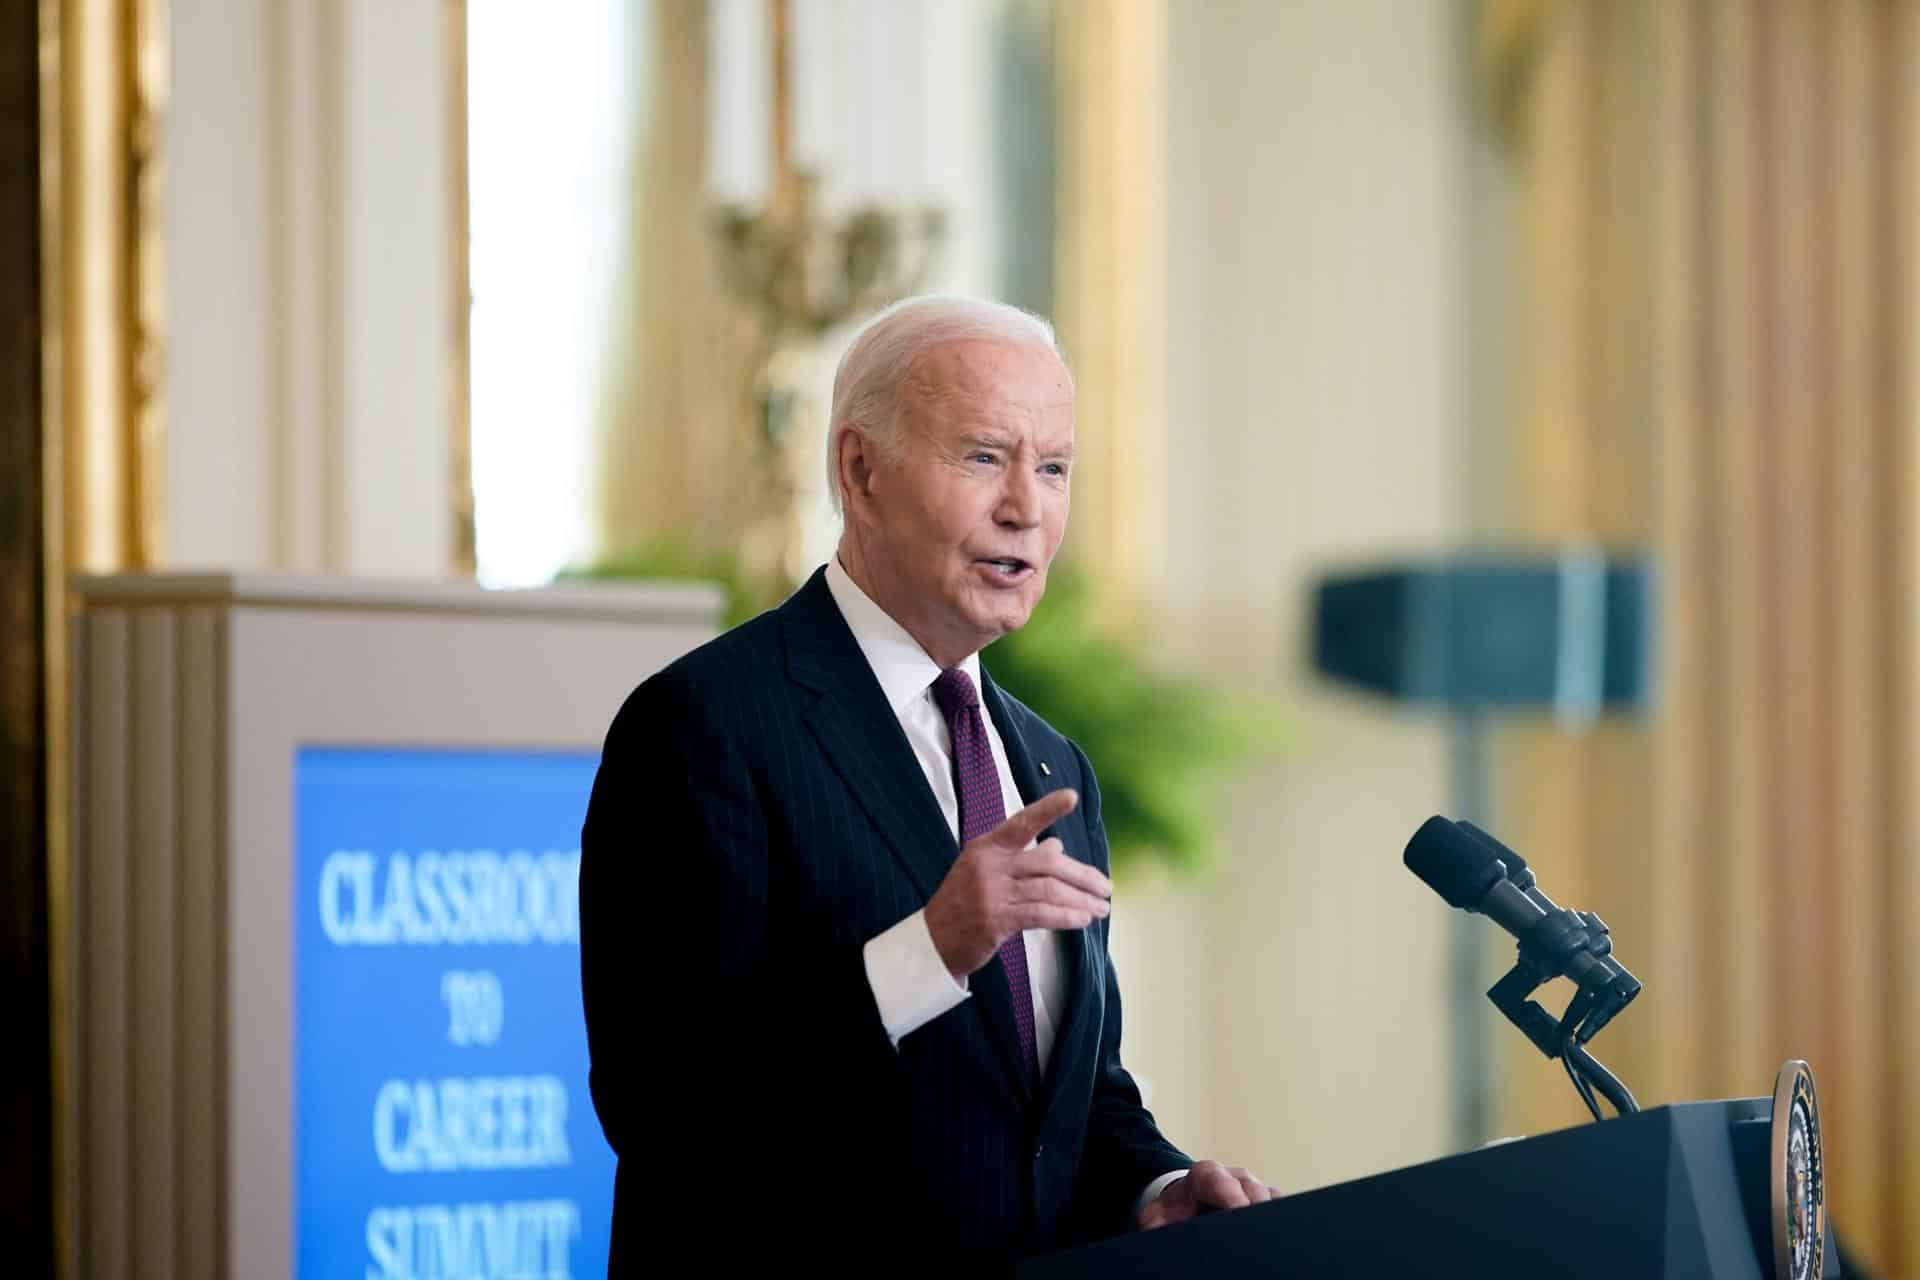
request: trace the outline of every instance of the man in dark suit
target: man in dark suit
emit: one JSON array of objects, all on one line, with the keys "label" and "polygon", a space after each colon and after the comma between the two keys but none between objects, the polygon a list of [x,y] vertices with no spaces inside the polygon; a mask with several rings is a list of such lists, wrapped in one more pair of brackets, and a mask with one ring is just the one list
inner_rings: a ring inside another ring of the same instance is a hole
[{"label": "man in dark suit", "polygon": [[703,646],[639,686],[612,723],[584,828],[580,896],[592,1098],[618,1163],[613,1235],[616,1271],[640,1270],[657,1250],[690,1245],[714,1262],[776,1248],[858,1269],[952,1270],[1268,1199],[1272,1190],[1244,1170],[1191,1160],[1160,1135],[1120,1057],[1121,1003],[1106,944],[1111,887],[1098,784],[1082,752],[988,678],[978,651],[1029,618],[1066,528],[1074,441],[1072,382],[1045,323],[1009,307],[961,299],[914,299],[875,318],[852,343],[835,377],[828,474],[845,526],[835,558],[783,605]]}]

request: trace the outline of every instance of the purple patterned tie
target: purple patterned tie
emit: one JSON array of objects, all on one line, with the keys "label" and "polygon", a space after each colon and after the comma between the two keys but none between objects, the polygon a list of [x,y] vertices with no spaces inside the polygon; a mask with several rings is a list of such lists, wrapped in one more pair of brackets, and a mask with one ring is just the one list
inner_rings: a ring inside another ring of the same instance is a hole
[{"label": "purple patterned tie", "polygon": [[[993,759],[974,683],[962,669],[945,669],[932,685],[932,692],[950,727],[959,815],[959,839],[962,846],[1000,825],[1007,817],[999,775]],[[1023,937],[1018,931],[1002,943],[998,951],[1007,975],[1017,1031],[1030,1078],[1039,1075],[1031,986]]]}]

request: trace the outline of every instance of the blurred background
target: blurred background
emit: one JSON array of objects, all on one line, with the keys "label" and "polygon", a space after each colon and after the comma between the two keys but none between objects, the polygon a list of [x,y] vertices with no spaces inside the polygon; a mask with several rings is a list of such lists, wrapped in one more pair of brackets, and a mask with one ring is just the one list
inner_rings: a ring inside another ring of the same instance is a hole
[{"label": "blurred background", "polygon": [[[904,292],[992,295],[1053,317],[1077,379],[1080,464],[1062,582],[1031,628],[987,664],[1082,743],[1118,796],[1115,949],[1127,1003],[1126,1055],[1171,1137],[1298,1191],[1586,1118],[1564,1078],[1478,996],[1512,957],[1400,868],[1400,849],[1425,817],[1463,807],[1525,855],[1556,899],[1600,913],[1646,992],[1593,1046],[1645,1104],[1770,1093],[1783,1060],[1807,1058],[1820,1080],[1832,1214],[1850,1249],[1885,1275],[1920,1275],[1920,1111],[1908,1073],[1920,1044],[1915,732],[1920,726],[1920,562],[1915,555],[1915,15],[1897,0],[564,0],[5,0],[0,3],[0,309],[0,630],[4,631],[7,1025],[0,1221],[51,1271],[60,1212],[52,1085],[70,999],[46,960],[65,922],[63,584],[69,572],[213,568],[430,578],[529,588],[569,576],[716,577],[741,615],[776,601],[833,546],[821,462],[825,392],[846,334]],[[1626,705],[1450,705],[1354,689],[1315,665],[1313,598],[1327,576],[1471,554],[1531,563],[1604,553],[1645,562],[1656,580],[1644,692]]]}]

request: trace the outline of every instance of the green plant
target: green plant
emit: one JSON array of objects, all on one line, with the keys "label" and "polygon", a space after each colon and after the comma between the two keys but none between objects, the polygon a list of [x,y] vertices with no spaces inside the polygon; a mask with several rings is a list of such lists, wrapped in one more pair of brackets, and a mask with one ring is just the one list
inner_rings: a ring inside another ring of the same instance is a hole
[{"label": "green plant", "polygon": [[[1100,626],[1093,616],[1090,584],[1082,573],[1056,563],[1045,596],[1025,627],[992,644],[981,656],[995,680],[1078,744],[1094,765],[1102,796],[1103,816],[1116,875],[1157,862],[1177,872],[1205,872],[1214,863],[1220,785],[1238,764],[1281,745],[1278,715],[1267,699],[1244,694],[1228,695],[1202,681],[1167,673],[1153,667],[1137,644]],[[704,579],[722,584],[728,596],[727,625],[735,625],[778,603],[784,593],[778,584],[751,576],[732,555],[703,552],[679,539],[661,539],[592,566],[566,573],[563,578]]]}]

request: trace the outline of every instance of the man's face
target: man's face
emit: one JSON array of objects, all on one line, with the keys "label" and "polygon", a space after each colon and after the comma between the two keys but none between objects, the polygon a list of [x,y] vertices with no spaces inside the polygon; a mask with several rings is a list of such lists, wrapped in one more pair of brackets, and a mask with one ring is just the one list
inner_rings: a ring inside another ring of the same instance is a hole
[{"label": "man's face", "polygon": [[871,457],[867,491],[849,498],[849,519],[860,521],[864,558],[875,599],[945,667],[1024,624],[1045,591],[1047,569],[1062,540],[1068,515],[1074,430],[1072,382],[1057,357],[1043,346],[972,339],[938,346],[920,354],[902,391],[902,420],[895,450]]}]

